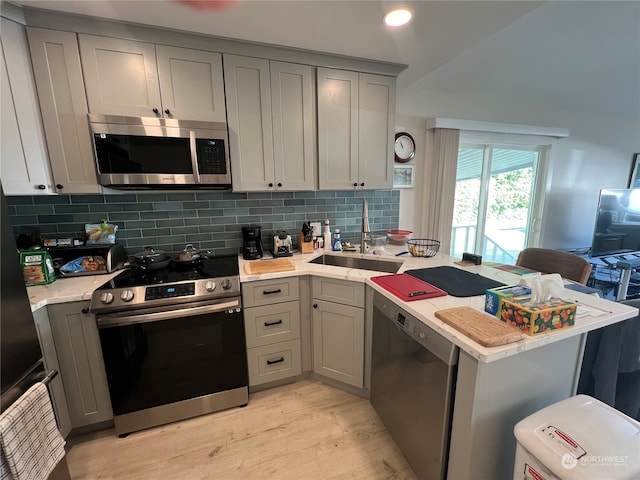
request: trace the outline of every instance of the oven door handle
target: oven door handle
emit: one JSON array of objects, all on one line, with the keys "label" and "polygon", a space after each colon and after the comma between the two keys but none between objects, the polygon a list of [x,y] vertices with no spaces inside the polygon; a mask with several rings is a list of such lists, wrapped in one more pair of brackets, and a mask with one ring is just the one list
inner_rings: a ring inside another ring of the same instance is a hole
[{"label": "oven door handle", "polygon": [[185,308],[159,312],[134,314],[120,316],[104,317],[97,318],[96,322],[99,329],[135,324],[161,321],[183,317],[213,313],[240,308],[240,303],[238,299],[232,301],[202,306]]}]

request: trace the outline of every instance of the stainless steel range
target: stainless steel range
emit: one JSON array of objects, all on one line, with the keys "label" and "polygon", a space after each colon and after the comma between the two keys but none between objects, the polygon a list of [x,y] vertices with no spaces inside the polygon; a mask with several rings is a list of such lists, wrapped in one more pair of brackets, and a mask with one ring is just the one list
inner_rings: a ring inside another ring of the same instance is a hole
[{"label": "stainless steel range", "polygon": [[113,410],[116,434],[123,435],[138,430],[248,403],[248,376],[244,324],[241,300],[237,256],[223,256],[202,259],[186,266],[175,264],[160,270],[133,269],[124,272],[94,291],[90,309],[96,316]]}]

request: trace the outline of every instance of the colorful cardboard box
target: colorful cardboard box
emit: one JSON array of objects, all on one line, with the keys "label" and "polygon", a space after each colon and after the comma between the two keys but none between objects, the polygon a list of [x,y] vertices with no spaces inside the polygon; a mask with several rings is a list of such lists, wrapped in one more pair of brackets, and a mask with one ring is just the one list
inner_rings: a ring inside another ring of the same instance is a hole
[{"label": "colorful cardboard box", "polygon": [[573,326],[575,319],[577,304],[556,298],[553,298],[545,302],[532,305],[529,304],[531,299],[530,295],[507,298],[502,298],[500,306],[500,319],[508,324],[518,327],[523,332],[531,336]]},{"label": "colorful cardboard box", "polygon": [[532,292],[528,287],[520,285],[513,285],[509,286],[504,286],[486,290],[484,310],[489,313],[499,318],[500,312],[500,307],[501,299],[516,296],[528,295]]},{"label": "colorful cardboard box", "polygon": [[48,251],[43,249],[35,249],[31,250],[20,250],[20,260],[23,271],[24,281],[27,286],[49,284],[56,280],[54,266],[50,255]]}]

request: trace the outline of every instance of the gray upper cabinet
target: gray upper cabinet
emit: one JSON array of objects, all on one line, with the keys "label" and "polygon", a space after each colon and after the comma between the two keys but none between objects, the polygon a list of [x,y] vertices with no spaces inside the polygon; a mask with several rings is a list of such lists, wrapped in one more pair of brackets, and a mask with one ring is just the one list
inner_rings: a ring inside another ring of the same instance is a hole
[{"label": "gray upper cabinet", "polygon": [[175,118],[183,120],[193,120],[217,122],[226,122],[226,117],[221,55],[213,52],[166,46],[143,42],[80,34],[79,41],[89,109],[91,113],[115,115]]},{"label": "gray upper cabinet", "polygon": [[224,67],[231,164],[233,175],[233,190],[238,191],[262,191],[273,190],[294,191],[313,190],[315,186],[315,119],[313,67],[309,66],[233,55],[224,55]]},{"label": "gray upper cabinet", "polygon": [[77,40],[75,33],[32,27],[28,27],[27,32],[34,75],[36,83],[51,168],[55,184],[55,191],[66,194],[81,193],[100,193],[101,189],[97,182],[96,171],[92,143],[87,120],[88,112]]},{"label": "gray upper cabinet", "polygon": [[29,50],[23,25],[2,18],[1,23],[2,36],[0,42],[1,93],[0,97],[1,111],[0,121],[2,126],[0,144],[0,176],[5,194],[12,195],[25,194],[29,195],[54,193],[55,189],[49,169],[49,165],[31,64],[29,62]]},{"label": "gray upper cabinet", "polygon": [[222,62],[220,53],[157,45],[156,52],[161,95],[164,115],[187,120],[197,120],[219,122],[226,122],[226,114]]},{"label": "gray upper cabinet", "polygon": [[319,189],[378,189],[391,188],[393,183],[393,149],[396,78],[392,77],[325,68],[317,68],[318,108],[318,143]]}]

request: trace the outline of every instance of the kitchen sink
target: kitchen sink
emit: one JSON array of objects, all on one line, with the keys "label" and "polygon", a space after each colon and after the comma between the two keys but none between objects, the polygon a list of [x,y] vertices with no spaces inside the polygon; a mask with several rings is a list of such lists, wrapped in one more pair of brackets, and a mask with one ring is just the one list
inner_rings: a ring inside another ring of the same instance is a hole
[{"label": "kitchen sink", "polygon": [[308,262],[315,264],[336,266],[348,268],[362,269],[366,270],[393,273],[397,273],[404,262],[389,260],[384,260],[377,258],[367,258],[351,256],[329,255],[324,254]]}]

